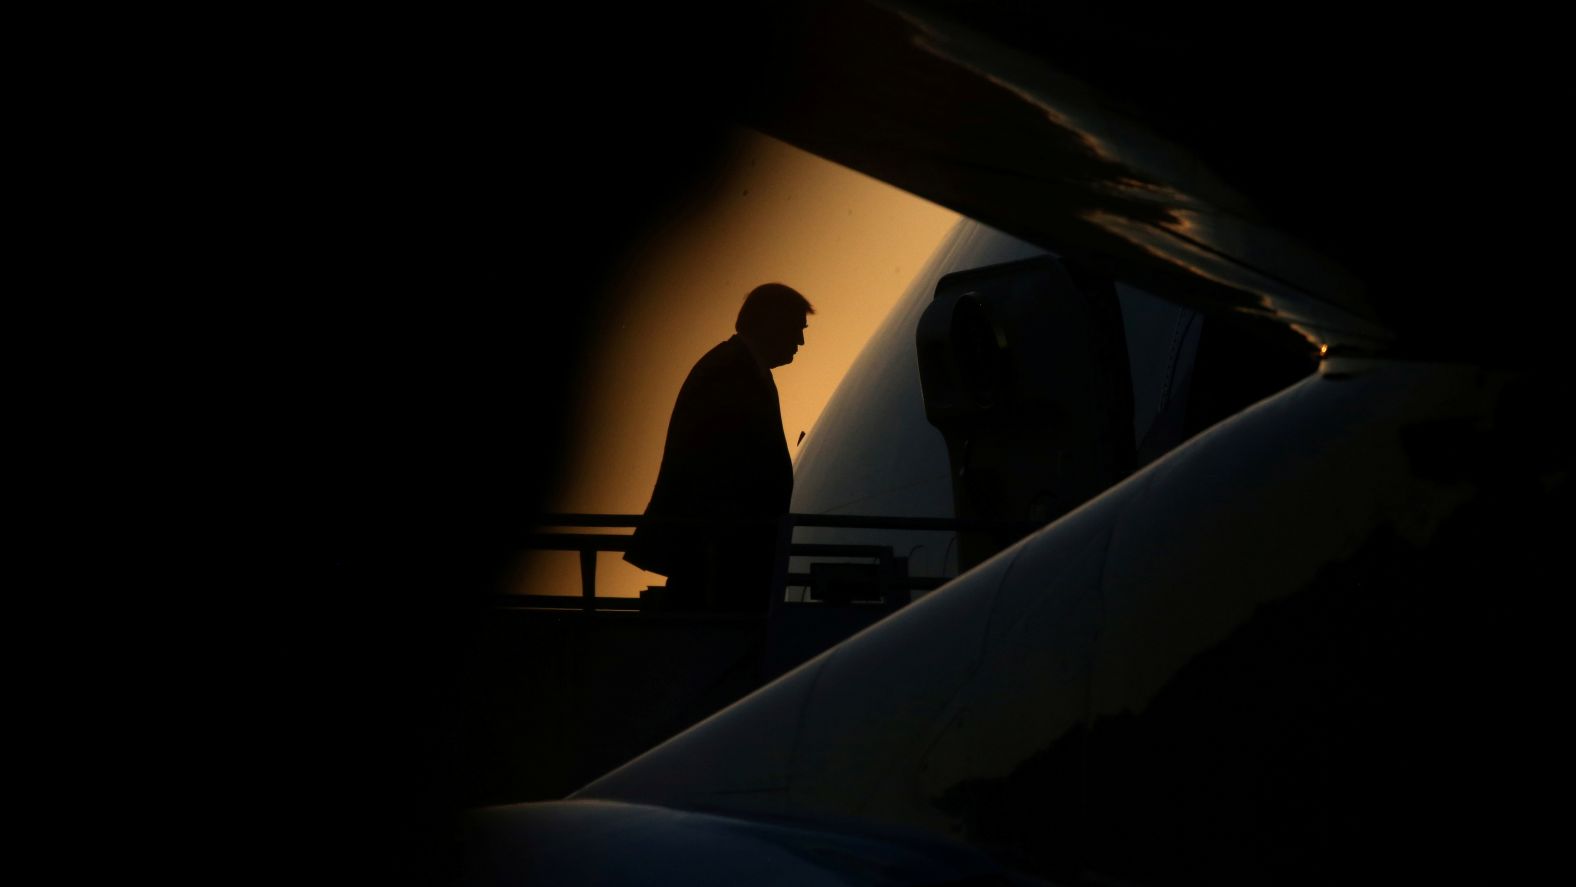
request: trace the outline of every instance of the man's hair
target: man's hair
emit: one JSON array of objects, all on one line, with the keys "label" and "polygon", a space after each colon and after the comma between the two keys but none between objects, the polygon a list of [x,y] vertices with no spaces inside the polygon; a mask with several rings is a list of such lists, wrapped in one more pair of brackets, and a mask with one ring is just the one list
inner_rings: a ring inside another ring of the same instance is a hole
[{"label": "man's hair", "polygon": [[814,309],[804,296],[788,286],[777,283],[768,283],[757,287],[747,295],[738,315],[735,326],[736,331],[744,334],[765,333],[814,313]]}]

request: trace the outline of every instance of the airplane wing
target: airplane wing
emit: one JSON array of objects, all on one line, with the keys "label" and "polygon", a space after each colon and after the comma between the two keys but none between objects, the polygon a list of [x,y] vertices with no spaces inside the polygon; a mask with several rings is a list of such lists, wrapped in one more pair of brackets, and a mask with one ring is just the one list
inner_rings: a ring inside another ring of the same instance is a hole
[{"label": "airplane wing", "polygon": [[[747,108],[750,123],[779,138],[918,194],[1008,233],[1103,268],[1137,286],[1204,310],[1230,310],[1269,317],[1336,353],[1464,354],[1525,364],[1530,325],[1522,312],[1461,311],[1457,302],[1527,283],[1519,298],[1537,301],[1545,286],[1527,266],[1546,251],[1542,226],[1520,224],[1504,171],[1518,163],[1518,144],[1473,121],[1461,95],[1520,109],[1537,101],[1523,82],[1491,84],[1453,62],[1445,34],[1422,37],[1410,22],[1383,23],[1312,9],[1270,32],[1257,32],[1223,16],[1133,9],[1117,4],[954,3],[881,1],[820,6],[810,20],[815,38],[781,45],[769,65],[792,71]],[[1495,22],[1478,22],[1474,33],[1453,35],[1466,44],[1504,38]],[[1534,128],[1543,115],[1528,107],[1516,118]]]}]

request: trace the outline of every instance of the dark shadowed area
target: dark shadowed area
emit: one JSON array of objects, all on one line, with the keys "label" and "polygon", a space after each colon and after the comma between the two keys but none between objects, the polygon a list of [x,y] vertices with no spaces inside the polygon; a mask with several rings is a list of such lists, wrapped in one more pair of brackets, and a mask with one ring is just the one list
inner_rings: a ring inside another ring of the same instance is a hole
[{"label": "dark shadowed area", "polygon": [[[263,879],[390,883],[443,881],[448,871],[448,826],[461,804],[451,777],[466,744],[460,733],[478,601],[495,592],[537,507],[556,480],[569,397],[606,279],[688,185],[721,164],[724,128],[753,75],[748,45],[707,39],[660,11],[624,10],[615,15],[552,8],[508,21],[342,14],[247,25],[245,41],[216,46],[198,69],[178,72],[155,127],[201,148],[181,153],[179,187],[161,196],[189,208],[166,258],[212,306],[201,335],[205,357],[180,371],[198,414],[223,445],[214,458],[223,526],[208,626],[213,655],[184,664],[181,678],[201,685],[192,712],[213,731],[211,705],[236,716],[194,754],[207,807],[222,814],[220,857]],[[724,32],[758,32],[752,23],[715,19]]]}]

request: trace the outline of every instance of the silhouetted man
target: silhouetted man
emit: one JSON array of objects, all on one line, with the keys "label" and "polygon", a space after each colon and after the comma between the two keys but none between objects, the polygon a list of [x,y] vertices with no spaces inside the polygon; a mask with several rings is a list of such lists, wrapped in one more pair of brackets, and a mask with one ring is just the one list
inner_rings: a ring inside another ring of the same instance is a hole
[{"label": "silhouetted man", "polygon": [[636,566],[668,576],[666,603],[677,608],[764,612],[768,603],[776,550],[777,524],[788,510],[793,484],[792,465],[783,433],[779,401],[770,369],[790,363],[801,344],[812,306],[800,293],[782,284],[764,284],[748,294],[739,313],[734,336],[709,351],[696,363],[681,388],[670,420],[661,467],[643,525],[637,529],[625,559]]}]

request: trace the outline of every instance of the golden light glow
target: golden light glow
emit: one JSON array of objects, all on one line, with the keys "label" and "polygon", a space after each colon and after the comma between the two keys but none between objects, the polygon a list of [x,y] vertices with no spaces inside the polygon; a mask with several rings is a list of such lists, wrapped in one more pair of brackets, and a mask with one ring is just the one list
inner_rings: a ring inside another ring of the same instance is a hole
[{"label": "golden light glow", "polygon": [[[765,136],[741,131],[732,166],[678,212],[630,258],[608,301],[610,320],[579,384],[581,411],[570,437],[575,443],[561,490],[549,507],[558,512],[641,513],[649,498],[660,462],[669,416],[682,381],[701,354],[733,333],[733,322],[745,295],[758,284],[776,281],[798,289],[816,306],[793,364],[774,370],[789,453],[796,453],[800,431],[809,431],[862,347],[959,215]],[[545,552],[528,557],[514,586],[518,593],[579,594],[578,561],[574,552]],[[602,554],[597,560],[598,595],[632,596],[664,578],[632,568],[615,554]]]},{"label": "golden light glow", "polygon": [[1327,355],[1329,347],[1328,344],[1320,344],[1319,349],[1319,354],[1321,358]]}]

